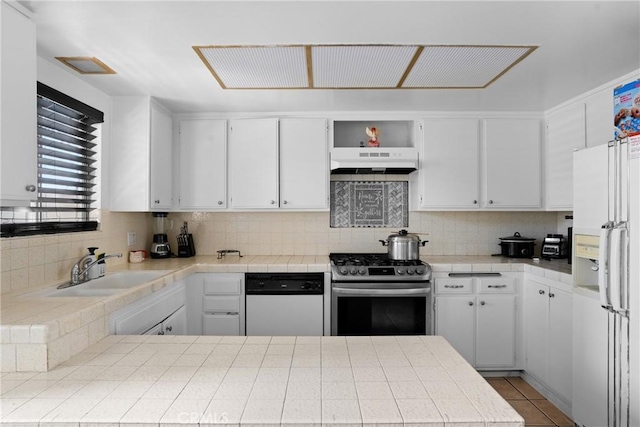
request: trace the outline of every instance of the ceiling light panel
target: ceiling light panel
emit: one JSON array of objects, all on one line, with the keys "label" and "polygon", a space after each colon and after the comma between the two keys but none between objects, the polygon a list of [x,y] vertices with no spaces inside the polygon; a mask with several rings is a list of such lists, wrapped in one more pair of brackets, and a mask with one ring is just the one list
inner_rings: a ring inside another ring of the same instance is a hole
[{"label": "ceiling light panel", "polygon": [[313,84],[315,88],[395,88],[401,80],[419,46],[369,45],[352,45],[332,46],[312,46],[312,56]]},{"label": "ceiling light panel", "polygon": [[308,81],[307,64],[304,46],[217,46],[213,47],[195,47],[195,49],[223,88],[236,89],[251,89],[308,88]]},{"label": "ceiling light panel", "polygon": [[100,60],[94,57],[57,57],[55,58],[81,74],[115,74],[116,72]]},{"label": "ceiling light panel", "polygon": [[423,50],[401,87],[406,88],[484,88],[494,81],[533,51],[537,47],[525,46],[424,46]]}]

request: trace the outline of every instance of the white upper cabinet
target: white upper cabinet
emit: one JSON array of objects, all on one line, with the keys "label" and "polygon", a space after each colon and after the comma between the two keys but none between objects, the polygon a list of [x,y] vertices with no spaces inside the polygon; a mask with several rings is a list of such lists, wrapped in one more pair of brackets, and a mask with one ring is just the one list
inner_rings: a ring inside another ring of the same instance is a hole
[{"label": "white upper cabinet", "polygon": [[541,123],[540,119],[520,118],[497,118],[484,120],[484,169],[485,173],[484,186],[484,207],[499,209],[538,208],[542,207],[541,156]]},{"label": "white upper cabinet", "polygon": [[328,168],[327,125],[325,119],[238,119],[229,121],[229,157],[230,201],[232,209],[325,209],[328,205]]},{"label": "white upper cabinet", "polygon": [[423,155],[420,174],[422,189],[421,206],[427,208],[477,208],[479,204],[479,162],[480,136],[479,119],[464,119],[445,118],[441,119],[425,119],[423,127]]},{"label": "white upper cabinet", "polygon": [[227,207],[226,199],[227,177],[226,139],[227,125],[226,120],[204,120],[182,120],[179,125],[179,206],[183,209],[219,209]]},{"label": "white upper cabinet", "polygon": [[3,206],[26,205],[37,198],[37,130],[36,119],[37,109],[36,44],[36,28],[34,23],[23,14],[6,3],[1,3],[1,60],[2,64],[1,83],[2,90],[0,114],[1,141],[0,154],[0,198]]},{"label": "white upper cabinet", "polygon": [[134,97],[112,97],[112,125],[110,169],[110,179],[111,211],[159,211],[172,209],[172,120],[170,114],[148,97],[138,96]]},{"label": "white upper cabinet", "polygon": [[231,207],[237,209],[255,208],[266,209],[275,209],[279,207],[278,188],[278,175],[279,171],[278,152],[278,119],[272,118],[265,119],[237,119],[229,121],[229,159],[230,197]]},{"label": "white upper cabinet", "polygon": [[318,208],[323,209],[328,207],[328,186],[329,182],[328,169],[327,120],[322,119],[280,119],[280,207],[291,209],[301,208],[308,209]]},{"label": "white upper cabinet", "polygon": [[581,103],[575,103],[547,115],[546,162],[546,196],[547,200],[546,207],[550,210],[572,210],[573,206],[573,151],[585,147],[585,105]]}]

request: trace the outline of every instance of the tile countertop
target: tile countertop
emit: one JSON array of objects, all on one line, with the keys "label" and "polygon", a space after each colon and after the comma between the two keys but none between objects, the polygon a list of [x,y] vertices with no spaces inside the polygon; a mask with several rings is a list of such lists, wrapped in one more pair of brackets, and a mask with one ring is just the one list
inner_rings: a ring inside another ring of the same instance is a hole
[{"label": "tile countertop", "polygon": [[151,424],[158,426],[193,425],[346,425],[450,425],[510,427],[524,426],[524,419],[440,336],[364,337],[276,337],[109,336],[47,373],[7,373],[2,375],[1,423],[18,425]]},{"label": "tile countertop", "polygon": [[[164,260],[150,260],[137,264],[125,264],[110,268],[107,272],[143,270],[172,270],[168,274],[114,295],[97,297],[44,297],[38,294],[44,289],[54,289],[61,281],[39,288],[4,294],[0,300],[0,349],[2,357],[1,371],[45,371],[54,367],[108,335],[108,318],[110,313],[192,274],[200,272],[328,272],[330,268],[328,256],[245,256],[229,255],[220,260],[213,256],[199,256],[192,258],[175,258]],[[434,272],[471,271],[506,271],[521,272],[525,271],[572,285],[570,267],[565,260],[535,262],[530,260],[485,256],[439,256],[422,258],[433,266]]]}]

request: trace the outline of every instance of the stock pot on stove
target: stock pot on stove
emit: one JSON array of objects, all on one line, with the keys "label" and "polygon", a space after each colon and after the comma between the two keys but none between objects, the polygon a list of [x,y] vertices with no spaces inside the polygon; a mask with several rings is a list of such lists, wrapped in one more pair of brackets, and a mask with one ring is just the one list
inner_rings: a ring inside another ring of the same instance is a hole
[{"label": "stock pot on stove", "polygon": [[392,260],[420,260],[419,251],[419,247],[424,245],[429,241],[425,240],[421,240],[417,234],[409,233],[404,229],[396,233],[388,236],[387,240],[379,240],[383,246],[388,246],[388,258]]}]

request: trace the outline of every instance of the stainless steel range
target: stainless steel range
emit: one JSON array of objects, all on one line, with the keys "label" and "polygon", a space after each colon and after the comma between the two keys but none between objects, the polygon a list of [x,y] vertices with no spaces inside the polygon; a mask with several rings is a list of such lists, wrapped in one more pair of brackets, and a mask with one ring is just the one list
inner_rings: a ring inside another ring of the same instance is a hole
[{"label": "stainless steel range", "polygon": [[431,319],[432,306],[431,301],[431,266],[419,260],[405,261],[390,260],[386,254],[350,254],[338,253],[330,255],[332,275],[332,335],[430,335],[432,330]]}]

